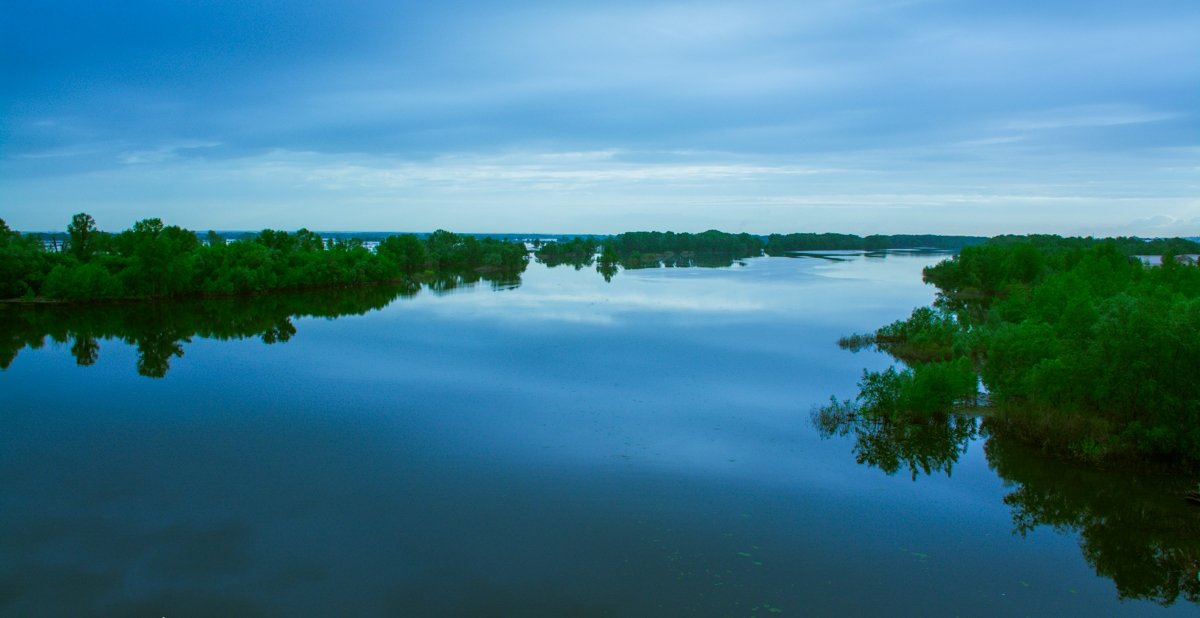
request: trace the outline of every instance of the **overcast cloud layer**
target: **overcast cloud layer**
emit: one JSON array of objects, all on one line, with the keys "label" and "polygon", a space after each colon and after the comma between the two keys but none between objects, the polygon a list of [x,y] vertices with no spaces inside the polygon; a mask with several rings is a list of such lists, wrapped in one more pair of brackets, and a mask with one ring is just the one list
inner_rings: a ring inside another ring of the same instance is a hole
[{"label": "overcast cloud layer", "polygon": [[121,229],[146,216],[196,229],[294,228],[429,231],[617,232],[635,229],[789,231],[1197,235],[1200,223],[1200,2],[857,1],[688,3],[396,2],[175,2],[130,0],[122,2],[8,2],[0,12],[0,214],[14,229],[63,229],[73,212],[90,211],[104,229]]}]

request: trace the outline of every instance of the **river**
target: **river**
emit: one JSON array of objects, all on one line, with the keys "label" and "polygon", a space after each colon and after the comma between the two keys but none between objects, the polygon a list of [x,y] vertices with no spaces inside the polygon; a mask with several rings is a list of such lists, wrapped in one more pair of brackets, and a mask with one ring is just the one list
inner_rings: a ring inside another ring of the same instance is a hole
[{"label": "river", "polygon": [[852,397],[863,369],[880,370],[894,361],[881,353],[839,350],[838,336],[875,329],[934,299],[920,269],[944,257],[930,253],[746,259],[729,267],[623,270],[607,281],[589,267],[531,265],[518,282],[449,283],[405,289],[377,288],[219,301],[3,309],[0,385],[0,615],[208,616],[393,615],[402,616],[1195,615],[1200,587],[1200,510],[1182,503],[1180,479],[1080,469],[1016,445],[990,442],[974,418],[951,418],[945,428],[917,433],[851,426],[822,431],[812,414],[831,397]]}]

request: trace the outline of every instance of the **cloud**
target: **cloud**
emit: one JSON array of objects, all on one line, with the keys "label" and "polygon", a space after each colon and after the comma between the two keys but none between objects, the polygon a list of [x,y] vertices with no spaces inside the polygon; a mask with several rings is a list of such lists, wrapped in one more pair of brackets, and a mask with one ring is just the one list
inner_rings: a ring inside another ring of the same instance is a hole
[{"label": "cloud", "polygon": [[204,227],[323,226],[382,229],[438,227],[611,231],[629,227],[799,229],[964,231],[995,232],[1035,226],[1064,231],[1122,227],[1136,204],[1190,222],[1200,106],[1200,8],[1194,3],[977,3],[844,1],[612,2],[603,7],[545,2],[471,3],[467,6],[314,2],[301,9],[257,2],[175,5],[136,0],[121,4],[33,3],[0,26],[5,46],[0,75],[0,197],[10,224],[39,228],[59,225],[64,212],[107,209],[119,223],[144,214]]},{"label": "cloud", "polygon": [[197,151],[201,151],[216,148],[222,145],[220,142],[195,140],[187,140],[179,142],[166,144],[150,150],[142,150],[129,152],[119,155],[119,159],[123,164],[136,165],[151,163],[160,163],[180,158],[185,155],[195,155]]},{"label": "cloud", "polygon": [[952,147],[971,148],[1011,144],[1024,141],[1028,138],[1024,136],[1010,135],[993,137],[972,139],[958,142],[951,144]]},{"label": "cloud", "polygon": [[[912,150],[903,168],[895,167],[896,153],[865,152],[814,161],[715,152],[565,151],[516,151],[486,155],[449,155],[421,161],[375,155],[345,155],[279,150],[243,157],[199,156],[219,146],[189,143],[166,145],[130,164],[62,176],[49,183],[39,178],[13,180],[2,185],[6,204],[45,204],[35,211],[17,210],[10,224],[20,229],[58,229],[80,209],[93,213],[105,229],[121,229],[144,217],[157,217],[194,229],[296,228],[425,231],[441,228],[461,231],[611,233],[638,229],[697,231],[714,228],[737,232],[844,231],[858,233],[1125,233],[1130,212],[1160,212],[1184,220],[1196,216],[1196,201],[1188,188],[1196,175],[1187,165],[1170,165],[1190,151],[1171,153],[1149,165],[1082,159],[1075,162],[1098,171],[1061,183],[1061,173],[1039,157],[998,176],[992,159],[946,161]],[[944,180],[953,169],[954,183]]]},{"label": "cloud", "polygon": [[1147,109],[1140,106],[1111,104],[1105,105],[1098,104],[1045,110],[1020,116],[1002,124],[1002,129],[1018,131],[1041,130],[1087,127],[1108,127],[1158,122],[1179,118],[1182,114]]},{"label": "cloud", "polygon": [[[1200,216],[1188,218],[1179,218],[1162,214],[1135,219],[1120,227],[1118,233],[1148,237],[1200,236]],[[1200,200],[1196,200],[1189,209],[1193,212],[1200,212]]]}]

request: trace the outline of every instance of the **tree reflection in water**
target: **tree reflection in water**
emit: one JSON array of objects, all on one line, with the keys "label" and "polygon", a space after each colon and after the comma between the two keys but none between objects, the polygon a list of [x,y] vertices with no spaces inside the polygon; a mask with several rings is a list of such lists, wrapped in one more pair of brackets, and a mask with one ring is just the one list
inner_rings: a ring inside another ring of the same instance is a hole
[{"label": "tree reflection in water", "polygon": [[1058,531],[1078,534],[1081,553],[1098,574],[1113,580],[1122,599],[1146,599],[1168,606],[1181,597],[1190,603],[1200,602],[1200,510],[1182,501],[1188,483],[1171,477],[1127,474],[1086,468],[1080,465],[1055,461],[1018,443],[993,437],[983,446],[991,469],[1016,487],[1003,500],[1012,509],[1015,534],[1024,535],[1039,526],[1049,526]]},{"label": "tree reflection in water", "polygon": [[740,258],[735,257],[731,254],[697,254],[693,252],[685,252],[679,253],[667,252],[660,254],[638,254],[622,258],[611,257],[610,260],[598,260],[596,255],[590,254],[547,257],[537,257],[538,261],[550,268],[566,265],[573,267],[576,271],[595,265],[597,271],[608,283],[621,269],[630,270],[669,268],[728,268],[736,263],[744,265]]},{"label": "tree reflection in water", "polygon": [[834,402],[813,412],[813,422],[823,437],[854,435],[855,440],[854,451],[858,463],[875,467],[892,476],[903,467],[909,470],[914,480],[921,474],[928,475],[944,472],[949,477],[953,465],[965,451],[970,441],[978,435],[978,422],[972,417],[954,415],[932,416],[928,418],[896,421],[881,415],[866,413],[851,405]]},{"label": "tree reflection in water", "polygon": [[1023,536],[1040,526],[1048,526],[1061,533],[1077,534],[1082,554],[1098,575],[1112,579],[1122,600],[1141,599],[1169,606],[1181,598],[1190,603],[1200,602],[1200,510],[1182,500],[1189,482],[1170,475],[1153,475],[1094,469],[1053,458],[989,430],[989,424],[968,416],[945,414],[924,419],[895,421],[859,410],[853,405],[834,402],[813,412],[812,421],[823,437],[853,436],[855,460],[891,475],[903,468],[910,471],[914,480],[920,475],[948,474],[974,438],[987,436],[984,450],[989,466],[1013,488],[1003,499],[1012,511],[1014,534]]},{"label": "tree reflection in water", "polygon": [[[71,342],[70,351],[80,366],[91,366],[100,359],[101,340],[119,340],[137,348],[137,373],[147,377],[164,377],[170,369],[170,360],[184,355],[184,346],[195,337],[224,340],[258,337],[266,344],[285,343],[297,332],[292,320],[302,317],[335,317],[361,314],[384,307],[397,298],[411,296],[420,290],[417,284],[322,290],[302,293],[215,299],[197,299],[167,302],[136,301],[81,305],[0,305],[0,369],[8,369],[23,348],[36,349],[44,346],[47,339],[57,343]],[[516,285],[506,278],[502,285]],[[460,277],[455,285],[464,284]]]}]

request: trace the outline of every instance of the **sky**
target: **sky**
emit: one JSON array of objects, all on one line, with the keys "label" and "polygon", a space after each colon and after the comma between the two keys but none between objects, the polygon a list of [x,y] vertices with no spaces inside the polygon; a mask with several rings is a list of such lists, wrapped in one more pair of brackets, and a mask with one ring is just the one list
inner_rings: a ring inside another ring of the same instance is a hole
[{"label": "sky", "polygon": [[14,230],[62,230],[76,211],[92,213],[102,229],[119,230],[149,216],[191,229],[243,229],[588,233],[613,233],[631,230],[975,234],[1200,235],[1200,1],[1148,1],[880,1],[594,2],[204,1],[126,0],[115,2],[41,0],[0,4],[0,215]]}]

